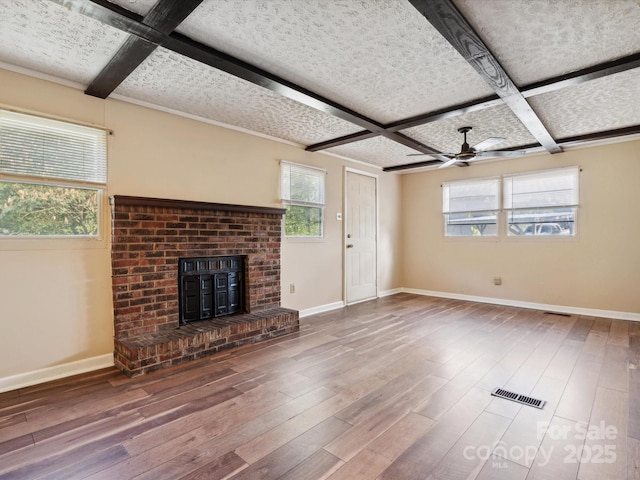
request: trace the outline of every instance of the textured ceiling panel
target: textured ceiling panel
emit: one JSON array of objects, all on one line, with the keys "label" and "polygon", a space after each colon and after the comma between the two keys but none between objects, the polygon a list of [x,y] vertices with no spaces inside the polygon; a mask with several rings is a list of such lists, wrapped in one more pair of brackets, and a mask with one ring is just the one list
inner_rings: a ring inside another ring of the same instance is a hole
[{"label": "textured ceiling panel", "polygon": [[[494,94],[481,78],[407,0],[205,0],[176,30],[194,40],[236,57],[383,124],[467,103]],[[640,52],[640,0],[453,0],[517,84],[525,85]],[[360,131],[360,127],[159,47],[115,91],[123,96],[304,145],[315,144]],[[97,20],[118,23],[118,13],[101,16],[111,6],[106,3],[76,0],[0,0],[0,61],[88,86],[108,63],[115,79],[137,65],[134,55],[109,63],[128,35]],[[556,139],[640,125],[640,68],[529,98],[529,103]],[[404,134],[444,152],[458,152],[463,139],[457,128],[472,125],[467,141],[473,146],[489,137],[506,137],[505,141],[489,148],[499,149],[537,143],[508,107],[502,105],[403,130]],[[394,166],[428,160],[430,156],[406,156],[416,151],[381,136],[332,148],[328,151],[378,166]],[[157,0],[117,0],[111,2],[140,15],[146,15]],[[181,5],[177,2],[170,3],[179,12]]]},{"label": "textured ceiling panel", "polygon": [[433,159],[429,156],[407,157],[408,154],[414,154],[418,152],[384,137],[373,137],[373,138],[331,148],[326,151],[382,167],[385,167]]},{"label": "textured ceiling panel", "polygon": [[640,51],[640,35],[637,30],[640,23],[640,1],[634,0],[454,0],[459,9],[468,20],[517,85],[521,86],[629,55]]},{"label": "textured ceiling panel", "polygon": [[563,138],[636,125],[640,125],[640,68],[587,82],[574,87],[567,88],[530,98],[529,102],[538,113],[550,132],[557,138]]},{"label": "textured ceiling panel", "polygon": [[87,86],[107,63],[128,36],[126,34],[80,14],[70,12],[65,8],[48,0],[1,0],[0,17],[0,61],[79,83]]},{"label": "textured ceiling panel", "polygon": [[449,153],[459,153],[464,136],[456,130],[462,126],[472,126],[473,130],[466,135],[469,145],[473,146],[490,137],[503,137],[507,140],[494,145],[490,149],[501,149],[516,146],[537,143],[535,139],[514,114],[505,106],[499,106],[430,123],[401,131],[408,136],[442,151]]},{"label": "textured ceiling panel", "polygon": [[306,145],[355,132],[362,129],[350,123],[306,106],[172,52],[159,48],[118,87],[115,93],[176,110]]},{"label": "textured ceiling panel", "polygon": [[462,58],[406,0],[335,0],[329,1],[307,0],[207,0],[176,30],[194,39],[280,76],[382,123],[401,119],[490,95],[492,91]]}]

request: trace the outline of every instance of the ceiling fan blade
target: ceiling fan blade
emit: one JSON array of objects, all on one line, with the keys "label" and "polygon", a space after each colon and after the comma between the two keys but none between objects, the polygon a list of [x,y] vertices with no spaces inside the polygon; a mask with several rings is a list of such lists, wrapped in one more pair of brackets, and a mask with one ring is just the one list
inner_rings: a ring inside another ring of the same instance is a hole
[{"label": "ceiling fan blade", "polygon": [[438,166],[438,168],[445,168],[454,164],[458,161],[456,158],[453,158],[445,162]]},{"label": "ceiling fan blade", "polygon": [[490,137],[473,146],[473,149],[477,151],[481,150],[485,150],[494,146],[506,140],[506,138],[502,137]]},{"label": "ceiling fan blade", "polygon": [[522,150],[505,151],[501,151],[486,151],[478,152],[475,158],[490,158],[497,157],[508,158],[512,158],[519,157],[525,155],[526,151]]},{"label": "ceiling fan blade", "polygon": [[408,154],[405,156],[427,156],[430,154],[420,153],[416,153],[412,154]]}]

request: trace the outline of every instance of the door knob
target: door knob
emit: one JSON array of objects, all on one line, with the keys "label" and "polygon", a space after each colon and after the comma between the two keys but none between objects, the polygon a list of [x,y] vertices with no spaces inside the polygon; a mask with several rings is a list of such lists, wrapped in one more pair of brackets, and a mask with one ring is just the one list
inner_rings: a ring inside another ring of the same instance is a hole
[{"label": "door knob", "polygon": [[355,246],[352,244],[348,244],[347,243],[346,248],[352,248]]}]

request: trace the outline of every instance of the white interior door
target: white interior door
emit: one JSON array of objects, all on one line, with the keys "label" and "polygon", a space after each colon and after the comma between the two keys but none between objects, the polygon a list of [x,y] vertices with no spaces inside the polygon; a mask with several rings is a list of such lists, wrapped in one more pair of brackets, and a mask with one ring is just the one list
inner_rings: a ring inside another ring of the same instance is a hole
[{"label": "white interior door", "polygon": [[377,178],[373,176],[347,171],[346,175],[345,256],[345,274],[346,304],[377,297]]}]

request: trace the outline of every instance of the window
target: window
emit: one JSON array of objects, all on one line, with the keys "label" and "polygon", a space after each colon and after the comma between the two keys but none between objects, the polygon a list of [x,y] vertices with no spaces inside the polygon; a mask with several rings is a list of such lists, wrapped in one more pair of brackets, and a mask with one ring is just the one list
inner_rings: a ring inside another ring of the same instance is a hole
[{"label": "window", "polygon": [[323,237],[323,213],[325,201],[325,182],[326,170],[287,162],[282,161],[281,166],[281,198],[286,207],[285,222],[285,236],[292,237]]},{"label": "window", "polygon": [[[500,212],[504,212],[506,220],[506,231],[509,236],[574,236],[578,203],[578,187],[579,167],[569,167],[560,169],[505,176],[501,178],[488,178],[450,182],[443,184],[443,210],[446,236],[497,236],[500,230],[499,225]],[[502,208],[500,204],[500,189],[502,185]]]},{"label": "window", "polygon": [[485,179],[451,182],[443,184],[443,211],[445,218],[445,236],[497,236],[497,231],[499,203],[499,179],[494,177]]},{"label": "window", "polygon": [[0,237],[50,236],[57,237],[97,237],[99,233],[99,210],[100,198],[106,182],[106,131],[7,111],[0,110]]},{"label": "window", "polygon": [[507,217],[507,227],[508,235],[574,235],[578,202],[578,167],[573,167],[549,171],[507,176],[503,178],[504,190],[504,207]]}]

